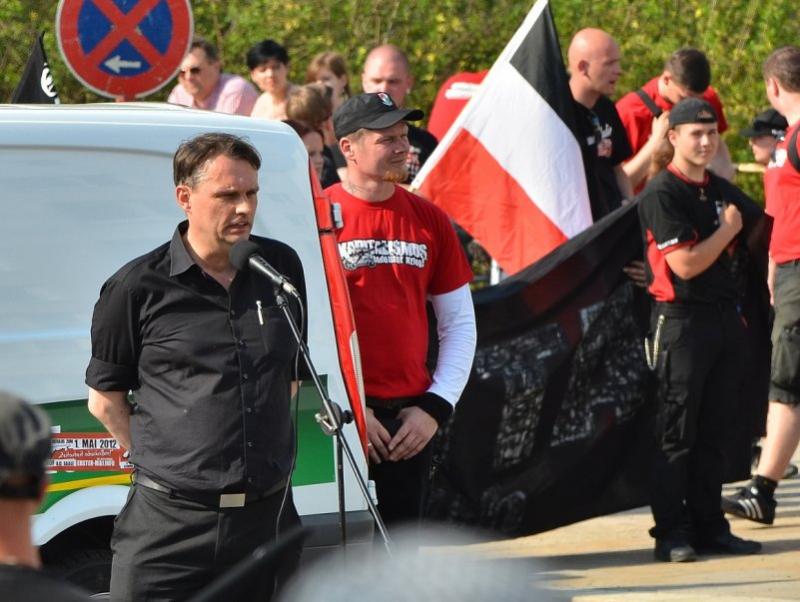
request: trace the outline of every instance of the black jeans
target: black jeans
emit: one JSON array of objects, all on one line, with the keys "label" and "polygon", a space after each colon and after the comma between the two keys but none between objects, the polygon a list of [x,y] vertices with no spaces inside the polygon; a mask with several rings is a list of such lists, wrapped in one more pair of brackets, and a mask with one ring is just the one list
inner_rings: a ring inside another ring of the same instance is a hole
[{"label": "black jeans", "polygon": [[[113,555],[111,583],[111,599],[115,601],[164,600],[184,600],[199,592],[259,546],[275,541],[275,526],[283,491],[240,508],[213,508],[133,484],[126,504],[116,519],[111,544]],[[281,557],[276,571],[267,571],[254,583],[241,584],[240,588],[229,600],[270,600],[277,583],[280,588],[298,567],[302,547],[298,546]],[[286,532],[300,523],[290,492],[281,517],[280,532]]]},{"label": "black jeans", "polygon": [[[424,449],[410,459],[395,462],[384,460],[379,464],[370,464],[369,477],[375,481],[378,504],[378,509],[386,525],[395,526],[402,524],[418,524],[422,516],[427,496],[433,443],[433,438]],[[401,426],[398,416],[401,407],[391,409],[371,406],[376,417],[393,436]]]},{"label": "black jeans", "polygon": [[720,499],[724,468],[724,445],[738,394],[744,329],[741,318],[734,306],[658,304],[653,309],[654,332],[658,330],[658,320],[662,322],[658,338],[659,350],[657,358],[658,396],[657,433],[659,446],[653,463],[651,487],[651,508],[656,523],[650,534],[658,539],[706,539],[729,531],[729,526],[720,508]]}]

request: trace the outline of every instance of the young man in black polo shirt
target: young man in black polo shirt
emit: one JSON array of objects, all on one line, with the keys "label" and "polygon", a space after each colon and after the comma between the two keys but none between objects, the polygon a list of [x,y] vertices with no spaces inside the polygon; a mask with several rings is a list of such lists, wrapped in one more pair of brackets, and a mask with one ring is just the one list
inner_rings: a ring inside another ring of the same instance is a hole
[{"label": "young man in black polo shirt", "polygon": [[[184,142],[176,152],[173,165],[176,200],[188,219],[177,226],[171,241],[124,266],[103,285],[91,322],[92,356],[86,373],[90,411],[129,453],[136,470],[128,500],[116,519],[112,542],[111,600],[188,599],[255,549],[300,523],[288,487],[294,459],[294,440],[290,413],[290,387],[297,386],[294,362],[297,346],[268,281],[249,271],[238,272],[229,259],[230,248],[239,240],[255,241],[270,264],[289,277],[305,300],[303,271],[298,256],[287,244],[250,235],[257,206],[259,155],[246,141],[228,134],[209,133]],[[240,594],[242,600],[270,599],[276,577],[270,570]],[[276,575],[283,580],[299,561],[299,548],[286,553]],[[300,320],[299,307],[292,303],[295,319]],[[133,391],[134,404],[127,403],[128,391]]]},{"label": "young man in black polo shirt", "polygon": [[734,537],[720,507],[723,472],[723,443],[737,394],[744,326],[737,308],[739,296],[735,270],[745,246],[736,239],[742,227],[743,192],[706,169],[716,152],[719,141],[716,112],[708,102],[694,97],[678,102],[670,113],[668,139],[675,149],[672,163],[649,183],[640,197],[639,211],[646,251],[649,291],[654,300],[652,316],[653,337],[648,343],[648,362],[658,378],[657,434],[659,446],[652,467],[651,504],[655,525],[649,533],[656,539],[655,558],[664,561],[680,562],[694,560],[697,552],[747,554],[759,552],[761,544]]}]

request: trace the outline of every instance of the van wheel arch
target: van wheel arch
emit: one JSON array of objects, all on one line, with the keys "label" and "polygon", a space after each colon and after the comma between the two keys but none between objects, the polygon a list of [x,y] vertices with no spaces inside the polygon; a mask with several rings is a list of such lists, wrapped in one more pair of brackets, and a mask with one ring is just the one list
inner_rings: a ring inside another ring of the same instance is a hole
[{"label": "van wheel arch", "polygon": [[110,540],[113,529],[113,516],[106,516],[85,521],[67,529],[43,545],[40,550],[43,563],[51,572],[87,590],[92,594],[98,594],[98,598],[106,597],[110,587],[111,557]]}]

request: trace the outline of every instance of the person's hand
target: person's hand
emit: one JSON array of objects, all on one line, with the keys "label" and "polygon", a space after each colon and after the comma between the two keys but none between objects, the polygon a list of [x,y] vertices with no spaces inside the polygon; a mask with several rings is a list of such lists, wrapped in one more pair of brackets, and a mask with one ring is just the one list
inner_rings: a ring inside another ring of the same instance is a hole
[{"label": "person's hand", "polygon": [[410,459],[422,450],[436,433],[438,428],[436,420],[429,414],[417,406],[411,406],[401,410],[397,417],[402,421],[402,425],[388,445],[389,455],[388,460],[395,461]]},{"label": "person's hand", "polygon": [[365,415],[368,439],[368,449],[369,459],[376,464],[380,464],[384,460],[389,459],[388,445],[392,438],[390,434],[375,416],[372,408],[366,408]]},{"label": "person's hand", "polygon": [[623,268],[623,272],[631,279],[636,286],[643,288],[647,288],[647,282],[644,262],[636,260],[631,262]]},{"label": "person's hand", "polygon": [[654,118],[652,123],[651,138],[652,139],[660,141],[665,138],[669,129],[669,111],[663,111],[659,116]]},{"label": "person's hand", "polygon": [[735,205],[731,203],[727,203],[720,215],[720,228],[725,228],[731,231],[733,235],[737,234],[742,228],[742,220],[741,213]]}]

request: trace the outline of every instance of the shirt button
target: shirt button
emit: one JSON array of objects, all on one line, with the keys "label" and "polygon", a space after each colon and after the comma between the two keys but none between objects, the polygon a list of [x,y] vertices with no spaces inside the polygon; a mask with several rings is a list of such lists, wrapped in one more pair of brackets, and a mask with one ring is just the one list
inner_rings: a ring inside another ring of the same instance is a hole
[{"label": "shirt button", "polygon": [[247,447],[251,448],[253,447],[253,443],[252,441],[248,441],[247,443]]},{"label": "shirt button", "polygon": [[254,410],[250,407],[246,407],[245,411],[247,412],[245,413],[251,414],[253,411]]},{"label": "shirt button", "polygon": [[254,479],[252,477],[248,477],[247,480],[248,483],[253,483]]},{"label": "shirt button", "polygon": [[237,339],[237,344],[240,348],[244,348],[246,345],[245,341],[240,339],[238,341]]},{"label": "shirt button", "polygon": [[231,317],[235,317],[236,314],[235,310],[231,309],[230,311],[230,315]]},{"label": "shirt button", "polygon": [[243,380],[248,380],[249,376],[248,373],[243,373],[242,376]]}]

